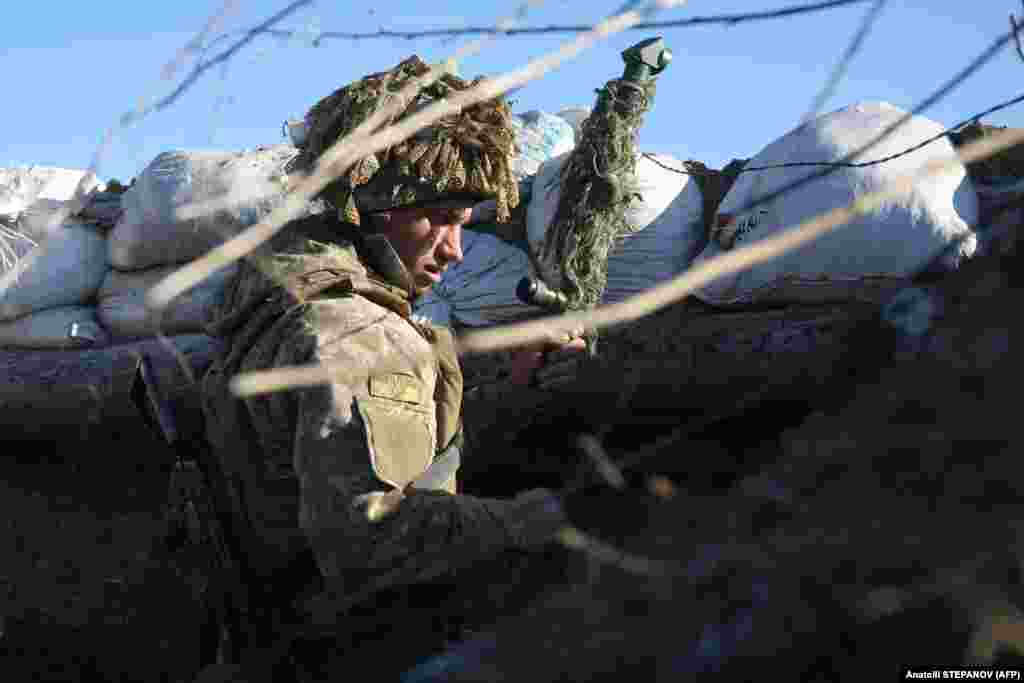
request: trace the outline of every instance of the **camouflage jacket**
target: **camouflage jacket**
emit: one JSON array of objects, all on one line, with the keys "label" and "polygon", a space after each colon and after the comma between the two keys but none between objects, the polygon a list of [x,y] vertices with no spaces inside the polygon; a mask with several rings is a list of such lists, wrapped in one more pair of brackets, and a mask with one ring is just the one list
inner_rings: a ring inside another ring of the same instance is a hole
[{"label": "camouflage jacket", "polygon": [[[438,451],[459,437],[462,379],[450,332],[413,320],[407,293],[368,269],[353,243],[339,239],[338,224],[327,218],[316,216],[298,221],[245,262],[208,327],[211,333],[228,338],[228,351],[210,369],[203,382],[203,405],[209,441],[244,494],[241,506],[266,553],[255,561],[267,567],[309,543],[330,586],[346,595],[434,578],[515,544],[512,501],[457,495],[455,476],[437,490],[407,490],[403,497],[396,492],[424,472]],[[230,393],[229,382],[237,373],[326,362],[338,369],[338,377],[328,384],[238,399]],[[399,503],[384,516],[374,515],[374,503],[390,491]]]}]

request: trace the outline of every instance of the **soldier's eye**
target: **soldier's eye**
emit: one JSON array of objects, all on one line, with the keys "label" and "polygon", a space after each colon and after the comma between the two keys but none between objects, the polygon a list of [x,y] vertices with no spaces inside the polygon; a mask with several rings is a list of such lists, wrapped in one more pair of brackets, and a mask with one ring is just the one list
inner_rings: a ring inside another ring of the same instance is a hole
[{"label": "soldier's eye", "polygon": [[464,216],[465,211],[457,209],[433,209],[425,211],[425,217],[434,225],[454,225],[461,222]]}]

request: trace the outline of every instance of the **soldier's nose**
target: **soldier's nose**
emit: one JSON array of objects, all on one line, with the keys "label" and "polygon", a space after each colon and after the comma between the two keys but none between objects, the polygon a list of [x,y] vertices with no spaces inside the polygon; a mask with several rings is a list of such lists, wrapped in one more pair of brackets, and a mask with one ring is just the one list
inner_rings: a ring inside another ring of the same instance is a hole
[{"label": "soldier's nose", "polygon": [[439,246],[441,247],[441,254],[445,262],[460,263],[463,259],[463,255],[461,241],[461,225],[454,225],[449,228],[445,237]]}]

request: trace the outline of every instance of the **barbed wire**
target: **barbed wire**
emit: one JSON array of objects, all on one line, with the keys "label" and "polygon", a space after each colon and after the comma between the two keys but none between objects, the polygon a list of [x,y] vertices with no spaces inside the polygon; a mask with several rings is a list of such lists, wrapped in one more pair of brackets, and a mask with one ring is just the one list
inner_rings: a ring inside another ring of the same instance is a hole
[{"label": "barbed wire", "polygon": [[[161,111],[177,101],[202,75],[215,66],[229,60],[241,50],[253,41],[262,31],[269,30],[276,24],[292,15],[302,8],[315,3],[315,0],[295,0],[287,6],[262,22],[256,27],[244,33],[243,37],[238,40],[228,48],[212,58],[201,60],[173,91],[147,109],[146,113]],[[214,43],[219,41],[221,37],[217,37],[207,45],[207,49]]]},{"label": "barbed wire", "polygon": [[[960,131],[967,126],[979,122],[983,117],[1010,107],[1024,101],[1024,93],[988,108],[908,148],[880,159],[864,162],[793,162],[740,169],[738,173],[759,171],[783,168],[801,167],[863,168],[888,162],[915,152],[926,146]],[[715,171],[686,170],[677,168],[659,161],[654,155],[645,152],[641,155],[665,169],[682,175],[701,176],[716,175]]]},{"label": "barbed wire", "polygon": [[[834,164],[853,163],[853,160],[869,151],[888,139],[916,116],[926,111],[946,97],[991,60],[1016,37],[1016,32],[1012,31],[999,37],[966,66],[911,109],[908,113],[882,130],[879,134],[864,145],[818,173],[814,173],[787,184],[770,193],[753,199],[739,209],[736,213],[746,213],[784,195],[830,175],[843,167]],[[754,167],[746,171],[768,170],[768,167]]]},{"label": "barbed wire", "polygon": [[[443,37],[456,37],[474,35],[489,35],[512,36],[569,33],[584,33],[594,29],[593,25],[575,24],[534,27],[493,26],[451,27],[413,31],[398,31],[385,29],[369,32],[350,32],[328,31],[319,33],[311,42],[314,47],[318,47],[326,39],[358,41],[376,39],[403,39],[410,40]],[[864,3],[872,0],[830,0],[821,2],[788,6],[757,12],[700,16],[685,19],[651,22],[639,22],[625,30],[654,30],[713,25],[726,25],[731,26],[749,22],[780,19]],[[261,34],[281,38],[291,38],[303,32],[296,30],[258,28],[250,30],[247,34]]]},{"label": "barbed wire", "polygon": [[[637,320],[679,300],[707,282],[779,256],[804,244],[850,219],[879,197],[897,196],[883,192],[861,197],[855,207],[836,209],[771,238],[742,249],[725,253],[681,274],[670,280],[625,301],[585,312],[573,312],[536,321],[523,322],[470,333],[459,339],[459,354],[489,352],[519,347],[542,340],[552,332],[563,333],[581,327],[596,330]],[[913,115],[941,100],[988,62],[1014,37],[1007,33],[995,41],[988,48],[907,114],[886,128],[867,144],[845,157],[850,160],[874,147],[912,119]],[[333,381],[329,363],[302,368],[300,384],[291,385],[280,379],[288,369],[269,370],[238,378],[233,388],[237,392],[243,384],[247,395],[263,393],[263,387],[275,386],[279,391],[292,386],[306,386]],[[187,285],[222,266],[220,257],[210,253],[216,258],[208,263],[193,262],[154,288],[149,294],[157,302]],[[741,212],[759,205],[836,171],[833,166],[820,173],[811,175],[788,185],[773,193],[750,202]],[[394,127],[414,130],[421,122],[412,120]],[[403,133],[397,133],[387,139],[397,141]],[[240,235],[235,245],[246,241]]]},{"label": "barbed wire", "polygon": [[[1024,96],[1019,96],[989,108],[908,149],[885,158],[866,162],[853,162],[852,160],[869,151],[899,130],[913,118],[943,99],[993,58],[1011,41],[1017,40],[1018,33],[1024,29],[1024,25],[998,38],[964,68],[914,107],[905,115],[887,127],[873,139],[836,162],[798,162],[742,168],[737,174],[791,167],[822,167],[826,170],[797,179],[765,195],[756,197],[738,209],[736,213],[743,214],[834,173],[841,168],[858,168],[886,162],[917,150],[990,114],[1023,101]],[[708,175],[669,167],[664,167],[670,170],[687,175]]]},{"label": "barbed wire", "polygon": [[[265,35],[281,38],[293,38],[299,35],[306,35],[306,31],[278,29],[274,26],[316,0],[297,0],[251,29],[220,35],[203,45],[202,54],[208,53],[217,44],[237,35],[243,36],[228,48],[212,57],[202,59],[174,90],[147,111],[161,111],[175,102],[207,72],[216,65],[225,63],[258,36]],[[370,33],[321,32],[310,43],[317,48],[324,39],[360,40],[378,38],[400,38],[409,39],[476,35],[511,36],[535,33],[583,33],[592,30],[594,26],[580,25],[512,28],[510,18],[493,27],[450,28],[412,32],[379,31]],[[870,0],[830,0],[822,2],[789,6],[753,13],[709,15],[664,22],[639,22],[624,30],[646,30],[720,24],[729,26],[750,22],[779,19],[828,10],[850,5],[861,4]],[[532,3],[522,3],[516,14],[517,19],[524,17],[524,9]],[[121,121],[126,124],[136,119],[136,113],[129,112]]]},{"label": "barbed wire", "polygon": [[847,163],[837,162],[828,163],[816,162],[795,162],[755,167],[740,170],[740,173],[791,167],[812,166],[827,166],[841,168],[863,168],[888,162],[917,151],[930,144],[959,131],[970,124],[978,122],[981,118],[1024,101],[1024,94],[1002,102],[974,115],[939,133],[921,142],[906,149],[879,159],[863,162],[851,162]]}]

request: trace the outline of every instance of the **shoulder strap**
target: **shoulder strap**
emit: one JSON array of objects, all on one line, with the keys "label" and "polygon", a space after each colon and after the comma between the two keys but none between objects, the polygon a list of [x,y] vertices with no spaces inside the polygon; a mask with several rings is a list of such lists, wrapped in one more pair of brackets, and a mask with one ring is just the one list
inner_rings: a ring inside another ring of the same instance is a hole
[{"label": "shoulder strap", "polygon": [[292,285],[293,294],[301,302],[308,301],[328,292],[336,296],[351,294],[359,295],[395,312],[407,319],[411,316],[411,306],[401,289],[382,282],[347,271],[333,268],[322,268],[298,276]]}]

